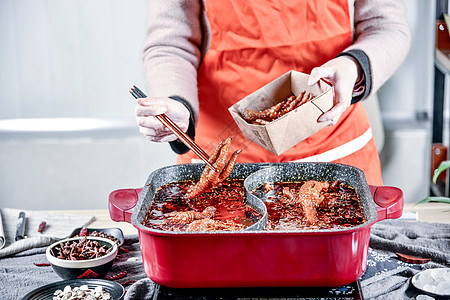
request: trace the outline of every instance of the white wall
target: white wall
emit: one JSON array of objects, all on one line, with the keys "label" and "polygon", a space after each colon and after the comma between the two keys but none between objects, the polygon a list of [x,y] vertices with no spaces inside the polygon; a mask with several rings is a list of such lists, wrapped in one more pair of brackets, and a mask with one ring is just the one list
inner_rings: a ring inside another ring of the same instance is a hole
[{"label": "white wall", "polygon": [[144,186],[146,178],[152,171],[165,165],[174,163],[175,158],[170,149],[164,144],[152,144],[139,136],[117,137],[110,138],[104,137],[99,138],[87,137],[11,139],[2,141],[0,145],[0,207],[24,208],[29,209],[107,209],[107,202],[109,193],[119,188],[135,188]]},{"label": "white wall", "polygon": [[74,117],[79,126],[90,126],[88,118],[94,118],[99,127],[79,132],[71,130],[52,132],[45,129],[37,130],[41,120],[23,120],[24,129],[16,131],[0,129],[0,207],[39,209],[107,209],[107,195],[115,189],[142,186],[151,171],[175,162],[175,157],[167,144],[156,144],[148,142],[138,131],[135,122],[133,97],[128,93],[133,84],[144,88],[141,55],[147,12],[147,2],[143,0],[121,1],[116,0],[76,1],[46,0],[1,0],[0,8],[0,122],[14,118],[55,118],[49,125],[61,131],[68,121],[60,118]]},{"label": "white wall", "polygon": [[[85,131],[33,132],[37,125],[34,121],[27,122],[28,128],[18,132],[0,130],[0,207],[39,209],[60,209],[107,208],[107,196],[113,189],[142,186],[150,172],[158,168],[175,162],[175,156],[166,144],[161,145],[148,142],[138,132],[134,120],[134,106],[129,90],[133,84],[144,88],[142,70],[141,51],[145,30],[147,4],[145,0],[121,1],[117,0],[75,1],[49,0],[0,0],[0,121],[13,118],[56,118],[52,124],[57,129],[63,125],[59,118],[75,117],[80,124],[88,123],[85,118],[95,118],[113,125]],[[388,120],[410,119],[417,111],[430,111],[432,91],[432,33],[430,36],[430,23],[434,17],[434,1],[406,0],[413,37],[412,51],[398,72],[380,91],[380,103],[384,118]],[[404,124],[388,130],[383,156],[383,176],[386,184],[400,187],[406,192],[405,200],[411,202],[427,192],[427,188],[419,187],[428,158],[426,141],[428,130],[422,131],[420,147],[407,146],[400,140],[413,141],[408,125]],[[414,159],[415,165],[407,164],[410,159]],[[416,187],[411,189],[411,181]]]},{"label": "white wall", "polygon": [[63,117],[130,118],[133,112],[130,108],[131,99],[128,90],[134,84],[143,86],[141,51],[145,28],[147,4],[145,0],[120,1],[116,0],[83,0],[71,1],[49,0],[1,0],[0,5],[0,38],[1,44],[0,67],[0,118]]}]

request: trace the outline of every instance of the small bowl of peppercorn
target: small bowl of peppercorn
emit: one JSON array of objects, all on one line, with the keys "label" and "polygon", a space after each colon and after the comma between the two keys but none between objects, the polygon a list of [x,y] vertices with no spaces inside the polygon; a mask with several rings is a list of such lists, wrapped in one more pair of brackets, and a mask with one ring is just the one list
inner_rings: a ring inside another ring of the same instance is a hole
[{"label": "small bowl of peppercorn", "polygon": [[107,238],[88,236],[75,237],[64,239],[54,243],[46,248],[46,257],[55,272],[63,279],[90,278],[103,278],[108,273],[112,266],[115,258],[118,252],[118,247],[117,243]]}]

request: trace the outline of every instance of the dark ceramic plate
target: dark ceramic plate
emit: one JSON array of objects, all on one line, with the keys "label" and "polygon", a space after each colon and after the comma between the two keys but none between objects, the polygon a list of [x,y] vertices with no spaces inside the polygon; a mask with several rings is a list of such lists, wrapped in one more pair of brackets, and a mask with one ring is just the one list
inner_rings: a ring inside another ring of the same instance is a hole
[{"label": "dark ceramic plate", "polygon": [[[101,233],[101,232],[106,234],[112,236],[117,239],[119,243],[118,246],[121,247],[124,241],[124,236],[122,230],[119,228],[86,228],[88,233],[88,235],[95,231]],[[69,237],[75,237],[75,236],[79,235],[80,231],[82,228],[76,228],[71,234]]]},{"label": "dark ceramic plate", "polygon": [[59,289],[62,290],[69,284],[72,288],[79,286],[86,285],[91,289],[93,289],[100,286],[105,291],[111,294],[111,300],[117,300],[122,299],[125,293],[124,287],[118,283],[111,281],[99,279],[75,279],[71,280],[68,280],[56,282],[43,286],[32,291],[25,295],[22,300],[34,299],[32,300],[43,300],[52,299],[55,291]]}]

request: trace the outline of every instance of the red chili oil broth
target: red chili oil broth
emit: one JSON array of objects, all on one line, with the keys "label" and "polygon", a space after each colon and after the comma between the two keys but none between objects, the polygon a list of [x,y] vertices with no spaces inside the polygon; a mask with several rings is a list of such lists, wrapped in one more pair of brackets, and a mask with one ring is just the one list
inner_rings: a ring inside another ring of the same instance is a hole
[{"label": "red chili oil broth", "polygon": [[152,203],[143,222],[143,225],[155,229],[173,231],[184,231],[188,224],[175,224],[165,223],[168,213],[175,212],[194,211],[201,212],[211,205],[216,208],[216,216],[212,219],[216,220],[231,221],[240,226],[248,227],[257,222],[263,216],[249,205],[245,203],[245,191],[242,179],[227,179],[217,186],[193,199],[188,199],[186,196],[190,187],[196,183],[190,180],[171,183],[161,186],[156,192]]},{"label": "red chili oil broth", "polygon": [[[189,188],[196,182],[192,181],[182,181],[163,185],[157,192],[144,220],[142,225],[155,229],[173,231],[184,231],[188,224],[165,224],[166,214],[173,212],[194,211],[202,212],[207,206],[215,206],[217,214],[213,219],[220,220],[229,220],[247,227],[253,224],[261,218],[261,214],[245,203],[243,180],[226,180],[213,189],[191,200],[186,198]],[[282,190],[286,186],[292,189],[299,189],[303,182],[279,182],[271,184],[271,190],[267,191],[263,186],[251,192],[264,201],[268,211],[268,221],[267,230],[323,229],[332,229],[345,228],[361,224],[366,221],[359,198],[354,188],[341,182],[330,182],[328,190],[322,192],[325,198],[321,205],[316,208],[318,221],[315,225],[308,224],[300,206],[294,207],[284,204],[279,200],[283,197]]]},{"label": "red chili oil broth", "polygon": [[283,196],[283,187],[288,187],[291,189],[299,189],[305,181],[300,182],[278,182],[270,184],[269,191],[263,185],[251,192],[265,202],[268,212],[268,219],[267,230],[274,230],[316,229],[332,229],[345,228],[361,224],[366,221],[361,204],[360,199],[354,188],[339,181],[331,182],[327,190],[320,192],[325,197],[320,206],[316,207],[317,215],[317,223],[312,225],[307,222],[300,205],[295,207],[291,205],[284,204],[280,200]]}]

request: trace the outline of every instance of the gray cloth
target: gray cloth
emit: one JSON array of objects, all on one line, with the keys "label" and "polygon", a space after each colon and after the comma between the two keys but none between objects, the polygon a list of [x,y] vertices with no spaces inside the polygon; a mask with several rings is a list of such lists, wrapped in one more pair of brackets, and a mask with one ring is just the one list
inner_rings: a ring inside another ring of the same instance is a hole
[{"label": "gray cloth", "polygon": [[[0,220],[4,229],[5,243],[5,247],[0,250],[0,258],[38,247],[47,246],[56,241],[63,238],[68,237],[75,228],[86,226],[96,219],[92,216],[87,216],[71,214],[60,214],[48,212],[3,208],[0,211],[1,216]],[[25,234],[26,238],[15,242],[16,227],[19,214],[23,210],[26,216],[25,229]],[[38,232],[39,225],[42,221],[46,222],[45,230],[41,233]]]},{"label": "gray cloth", "polygon": [[138,281],[131,286],[128,290],[126,294],[124,299],[126,300],[143,299],[152,299],[154,295],[155,291],[156,284],[151,281],[150,279],[146,278],[145,278]]},{"label": "gray cloth", "polygon": [[[46,247],[41,247],[28,250],[8,257],[0,258],[0,299],[5,300],[15,300],[20,299],[28,293],[35,289],[45,285],[63,280],[56,274],[50,266],[37,266],[33,263],[48,263],[45,254]],[[143,267],[137,235],[125,237],[125,244],[121,247],[127,250],[119,249],[119,255],[116,259],[110,271],[106,276],[112,276],[123,271],[128,271],[126,276],[115,281],[119,283],[124,283],[129,280],[138,281],[146,277]],[[128,289],[130,285],[124,287]]]},{"label": "gray cloth", "polygon": [[371,233],[370,246],[374,249],[378,249],[382,251],[393,252],[398,252],[414,256],[431,258],[433,262],[440,266],[450,266],[450,224],[440,223],[433,223],[412,221],[394,220],[386,220],[372,225]]},{"label": "gray cloth", "polygon": [[[418,272],[425,269],[439,267],[450,267],[450,224],[397,220],[384,220],[373,225],[371,231],[370,245],[367,270],[362,277],[361,285],[365,299],[428,299],[432,299],[411,286],[410,279]],[[396,256],[396,252],[422,258],[431,258],[431,261],[422,265],[405,263]]]},{"label": "gray cloth", "polygon": [[62,280],[60,279],[50,266],[38,267],[32,263],[48,263],[45,254],[46,247],[27,250],[13,256],[0,258],[0,287],[1,299],[10,300],[15,300],[20,299],[27,293],[39,287]]},{"label": "gray cloth", "polygon": [[1,211],[0,212],[0,249],[1,249],[5,246],[6,242],[6,239],[3,226]]},{"label": "gray cloth", "polygon": [[366,299],[378,299],[382,300],[387,299],[395,299],[399,300],[404,299],[411,299],[411,297],[407,295],[407,290],[410,288],[409,283],[409,279],[413,276],[419,271],[411,269],[405,267],[399,268],[384,272],[382,274],[373,277],[366,280],[362,281],[361,285],[363,290],[363,294]]}]

